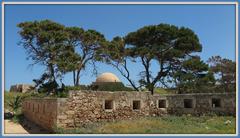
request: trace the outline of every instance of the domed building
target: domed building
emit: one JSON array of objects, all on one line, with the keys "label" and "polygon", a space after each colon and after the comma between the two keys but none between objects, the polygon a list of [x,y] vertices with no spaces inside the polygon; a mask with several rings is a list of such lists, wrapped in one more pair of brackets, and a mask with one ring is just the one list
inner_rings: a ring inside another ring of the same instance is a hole
[{"label": "domed building", "polygon": [[105,72],[107,73],[102,73],[102,74],[98,76],[94,84],[109,83],[109,82],[112,83],[117,82],[121,82],[118,77],[114,74],[109,72]]},{"label": "domed building", "polygon": [[112,73],[108,72],[104,73],[103,73],[96,78],[96,81],[92,83],[92,88],[93,90],[106,91],[119,91],[130,90],[130,89],[124,86],[124,85],[116,75]]}]

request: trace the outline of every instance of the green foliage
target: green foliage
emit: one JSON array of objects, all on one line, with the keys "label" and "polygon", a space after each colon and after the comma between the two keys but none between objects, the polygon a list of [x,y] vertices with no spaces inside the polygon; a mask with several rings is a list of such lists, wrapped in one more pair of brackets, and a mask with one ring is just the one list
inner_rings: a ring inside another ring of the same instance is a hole
[{"label": "green foliage", "polygon": [[[20,29],[19,33],[22,39],[19,44],[26,50],[27,58],[33,61],[32,65],[39,64],[47,67],[39,79],[32,80],[36,83],[36,88],[41,92],[53,93],[57,96],[63,97],[67,95],[63,87],[60,87],[60,84],[64,85],[62,82],[63,77],[66,73],[73,72],[73,78],[74,86],[79,86],[80,76],[87,66],[92,65],[94,74],[97,72],[95,62],[102,61],[115,67],[120,73],[127,80],[134,90],[147,89],[153,93],[155,87],[159,85],[167,87],[169,86],[178,88],[179,93],[186,92],[191,92],[216,91],[221,90],[225,92],[230,91],[235,91],[236,81],[236,62],[216,56],[209,59],[210,69],[208,69],[208,65],[204,63],[201,59],[194,54],[202,51],[202,46],[196,34],[191,29],[184,27],[179,27],[168,24],[162,24],[145,26],[133,32],[128,33],[125,37],[114,37],[112,41],[107,41],[103,34],[95,30],[85,30],[79,27],[66,27],[58,23],[48,20],[24,22],[17,25]],[[143,70],[139,71],[140,80],[133,80],[130,72],[128,62],[137,62],[143,65]],[[118,84],[115,86],[100,86],[98,90],[131,90]],[[220,85],[214,86],[214,77]],[[153,69],[151,64],[157,64],[159,67]]]},{"label": "green foliage", "polygon": [[168,89],[160,88],[156,87],[154,90],[155,93],[160,94],[175,94],[176,92],[176,91],[172,89]]},{"label": "green foliage", "polygon": [[74,90],[90,90],[90,87],[85,85],[80,85],[78,86],[65,86],[62,88],[58,89],[58,90],[57,94],[53,95],[50,96],[52,97],[63,98],[67,98],[69,95],[69,91]]},{"label": "green foliage", "polygon": [[67,98],[69,94],[69,91],[74,90],[89,90],[89,87],[85,85],[80,85],[78,86],[65,86],[62,90],[57,93],[58,94],[54,96],[56,97],[61,98]]},{"label": "green foliage", "polygon": [[[141,28],[134,32],[129,33],[124,39],[127,45],[132,45],[128,49],[128,53],[130,57],[137,58],[139,57],[144,68],[144,71],[140,73],[142,77],[140,81],[139,79],[140,84],[144,85],[147,89],[153,93],[154,88],[157,82],[163,83],[161,80],[167,76],[175,62],[180,61],[185,58],[196,52],[201,52],[202,47],[197,36],[191,29],[182,27],[177,27],[173,25],[165,24],[161,24],[157,25],[146,26]],[[152,62],[157,62],[160,67],[156,70],[158,75],[153,76],[151,69]]]},{"label": "green foliage", "polygon": [[[70,46],[71,47],[73,52],[71,52],[70,57],[65,55],[62,57],[66,58],[67,65],[66,70],[74,72],[73,73],[73,77],[74,85],[78,87],[79,83],[80,75],[81,71],[85,70],[86,66],[90,63],[92,63],[94,68],[95,68],[94,64],[96,60],[100,60],[99,57],[99,50],[105,42],[106,41],[104,37],[104,35],[97,31],[93,30],[86,30],[86,31],[81,28],[75,27],[68,27],[67,26],[66,31],[68,35],[68,46]],[[66,66],[66,63],[61,65]]]},{"label": "green foliage", "polygon": [[43,95],[35,93],[26,93],[10,92],[4,92],[4,113],[8,114],[11,113],[13,115],[10,119],[15,123],[19,123],[23,120],[23,116],[21,108],[22,106],[22,102],[25,100],[23,99],[30,98],[37,98],[35,97],[39,98],[44,96]]},{"label": "green foliage", "polygon": [[133,88],[135,91],[139,91],[139,89],[136,85],[135,83],[131,78],[127,63],[129,58],[130,58],[129,53],[130,51],[127,47],[123,38],[119,37],[115,37],[111,42],[105,42],[105,43],[99,51],[101,60],[102,61],[106,62],[106,63],[111,65],[119,71],[123,77],[127,79],[127,80]]},{"label": "green foliage", "polygon": [[34,86],[37,87],[38,93],[45,94],[45,96],[48,96],[51,92],[55,92],[52,94],[56,94],[54,96],[62,98],[65,97],[67,97],[68,93],[69,92],[64,91],[65,87],[64,83],[63,85],[62,83],[61,89],[59,86],[56,81],[46,81],[45,77],[49,77],[48,76],[47,74],[43,74],[41,78],[39,79],[32,80],[35,82],[36,85]]},{"label": "green foliage", "polygon": [[[57,128],[55,133],[60,134],[234,134],[236,131],[235,124],[236,126],[236,118],[228,116],[203,116],[199,117],[185,116],[167,116],[163,117],[144,117],[131,120],[121,120],[110,122],[100,122],[87,125],[83,126],[79,128],[69,129]],[[231,123],[225,123],[229,121]]]},{"label": "green foliage", "polygon": [[178,89],[178,93],[192,93],[211,92],[211,88],[213,88],[215,82],[214,77],[212,73],[208,71],[209,69],[207,64],[202,61],[201,61],[199,57],[193,57],[189,59],[179,63],[180,64],[175,64],[173,69],[172,74],[171,74],[174,80],[173,80],[175,84],[177,89]]},{"label": "green foliage", "polygon": [[64,91],[60,92],[55,96],[58,98],[67,98],[69,95],[69,93]]},{"label": "green foliage", "polygon": [[14,114],[18,112],[21,106],[22,100],[22,98],[18,95],[16,96],[12,99],[13,100],[7,101],[8,106],[10,109],[10,111],[14,113]]},{"label": "green foliage", "polygon": [[34,80],[37,86],[41,84],[40,91],[57,92],[58,79],[61,81],[64,74],[72,71],[73,75],[74,85],[79,85],[80,73],[90,62],[94,62],[97,52],[99,48],[106,40],[102,34],[94,30],[84,30],[78,27],[66,27],[58,23],[48,20],[42,20],[44,21],[23,22],[17,25],[20,29],[19,33],[22,38],[19,44],[25,49],[28,56],[27,59],[31,59],[33,61],[32,65],[39,64],[45,66],[46,70],[42,76],[39,80]]},{"label": "green foliage", "polygon": [[58,91],[58,85],[54,80],[53,82],[49,81],[48,82],[40,84],[39,89],[38,87],[38,92],[41,93],[50,93],[48,92]]},{"label": "green foliage", "polygon": [[113,82],[115,83],[108,82],[110,83],[105,82],[107,83],[103,83],[97,86],[80,85],[78,86],[65,86],[63,90],[63,91],[60,92],[59,90],[57,97],[66,97],[68,96],[68,92],[72,90],[90,90],[107,91],[133,91],[133,89],[128,87],[126,87],[122,84],[124,83],[118,82]]},{"label": "green foliage", "polygon": [[[7,109],[9,111],[13,111],[14,107],[13,109],[13,106],[10,106],[13,105],[16,107],[18,107],[18,109],[16,111],[17,114],[22,112],[20,111],[22,110],[18,110],[21,109],[22,103],[23,100],[27,98],[41,98],[45,96],[43,94],[35,93],[26,93],[10,92],[4,92],[4,109]],[[13,104],[14,103],[16,103],[16,106]],[[10,103],[12,104],[10,105],[9,102]]]},{"label": "green foliage", "polygon": [[150,59],[154,58],[158,59],[159,57],[157,56],[161,56],[162,58],[171,59],[174,57],[184,57],[187,53],[189,54],[193,52],[200,52],[202,48],[197,36],[191,29],[182,27],[180,28],[173,25],[165,24],[160,24],[158,25],[152,25],[143,27],[134,32],[129,33],[125,38],[126,43],[134,46],[133,49],[134,50],[132,54],[138,56],[145,56],[149,58]]},{"label": "green foliage", "polygon": [[217,83],[216,90],[214,91],[223,92],[235,92],[236,90],[236,63],[233,61],[228,59],[222,58],[219,56],[214,56],[210,58],[209,58],[207,62],[210,64],[210,71],[214,73],[216,79],[218,84]]},{"label": "green foliage", "polygon": [[[61,51],[65,51],[66,49],[65,47],[67,39],[67,34],[64,30],[65,26],[49,20],[44,20],[42,21],[24,22],[17,25],[20,29],[19,33],[22,39],[21,40],[20,45],[25,49],[28,56],[27,59],[31,59],[33,62],[32,66],[33,65],[38,64],[42,65],[46,67],[46,71],[43,73],[44,77],[43,83],[47,82],[50,83],[52,82],[57,83],[57,78],[61,78],[63,73],[59,68],[58,64],[59,58],[63,56]],[[54,88],[53,92],[56,91]],[[61,61],[62,62],[66,60]]]},{"label": "green foliage", "polygon": [[81,85],[77,86],[65,86],[64,91],[77,90],[89,90],[90,89],[89,86],[85,85]]},{"label": "green foliage", "polygon": [[22,114],[16,114],[16,116],[15,114],[11,120],[12,121],[15,123],[21,124],[22,123],[24,119],[24,115]]},{"label": "green foliage", "polygon": [[[182,60],[188,57],[193,53],[197,52],[201,52],[202,47],[197,36],[191,29],[182,27],[177,27],[173,25],[165,24],[161,24],[157,25],[152,25],[143,27],[134,32],[129,33],[123,38],[119,37],[115,37],[107,46],[104,50],[104,58],[106,62],[112,65],[120,72],[122,76],[126,78],[135,90],[139,90],[140,87],[144,87],[153,93],[154,88],[158,82],[163,83],[164,78],[166,78],[171,70],[173,69],[173,65],[177,62]],[[138,81],[140,85],[138,88],[130,76],[129,70],[127,66],[127,62],[130,57],[130,61],[135,61],[140,58],[142,64],[145,70],[138,73],[142,77]],[[157,62],[159,66],[157,70],[157,74],[158,75],[154,76],[151,70],[151,65],[153,62]]]},{"label": "green foliage", "polygon": [[133,89],[131,88],[125,87],[122,82],[108,82],[110,83],[104,82],[106,83],[102,83],[96,86],[92,86],[93,91],[94,90],[103,91],[133,91]]},{"label": "green foliage", "polygon": [[127,55],[127,51],[125,47],[125,43],[123,39],[124,38],[119,37],[115,37],[111,42],[105,43],[107,44],[102,46],[103,49],[99,49],[104,51],[100,51],[104,56],[103,60],[104,60],[108,63],[110,63],[111,60],[116,61],[122,62]]}]

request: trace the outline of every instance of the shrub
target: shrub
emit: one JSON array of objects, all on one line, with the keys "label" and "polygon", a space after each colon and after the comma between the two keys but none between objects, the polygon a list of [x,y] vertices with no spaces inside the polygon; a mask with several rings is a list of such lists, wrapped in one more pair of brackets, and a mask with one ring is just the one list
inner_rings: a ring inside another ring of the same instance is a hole
[{"label": "shrub", "polygon": [[57,83],[54,81],[48,81],[50,82],[43,83],[39,86],[38,91],[39,93],[43,93],[47,92],[49,95],[50,92],[57,91],[58,87],[59,87]]},{"label": "shrub", "polygon": [[94,85],[90,88],[94,90],[105,91],[133,91],[133,89],[128,87],[125,87],[123,83],[121,82],[104,82],[106,83],[102,83],[97,85]]},{"label": "shrub", "polygon": [[86,85],[80,85],[78,86],[66,86],[64,87],[64,91],[67,92],[71,90],[90,90],[90,87]]},{"label": "shrub", "polygon": [[[18,105],[20,107],[18,107],[20,110],[22,103],[22,101],[27,98],[41,98],[45,96],[45,95],[38,93],[26,93],[10,92],[5,92],[4,95],[4,109],[9,111],[13,111],[13,108],[17,108]],[[21,110],[17,111],[17,112],[21,112],[19,111]],[[15,101],[15,106],[14,104]]]},{"label": "shrub", "polygon": [[62,98],[67,98],[69,94],[68,92],[70,91],[60,91],[56,93],[58,94],[57,95],[53,95],[53,97]]},{"label": "shrub", "polygon": [[21,124],[22,123],[24,119],[24,115],[22,114],[18,114],[14,115],[14,116],[11,120],[15,123]]},{"label": "shrub", "polygon": [[13,115],[17,113],[17,111],[18,113],[22,103],[22,97],[18,95],[14,97],[14,98],[9,101],[7,101],[8,106],[10,110],[13,114]]}]

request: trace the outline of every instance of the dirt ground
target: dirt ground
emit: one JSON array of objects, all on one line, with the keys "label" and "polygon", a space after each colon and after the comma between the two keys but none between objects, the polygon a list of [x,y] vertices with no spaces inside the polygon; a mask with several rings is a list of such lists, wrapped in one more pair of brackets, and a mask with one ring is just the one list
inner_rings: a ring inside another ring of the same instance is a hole
[{"label": "dirt ground", "polygon": [[33,123],[29,121],[25,120],[24,119],[23,123],[19,124],[18,123],[14,123],[10,120],[4,120],[4,130],[5,134],[48,134],[49,132],[45,130]]},{"label": "dirt ground", "polygon": [[4,126],[5,129],[4,130],[5,134],[29,134],[28,131],[27,131],[19,124],[14,123],[9,120],[4,120],[4,124],[5,128]]}]

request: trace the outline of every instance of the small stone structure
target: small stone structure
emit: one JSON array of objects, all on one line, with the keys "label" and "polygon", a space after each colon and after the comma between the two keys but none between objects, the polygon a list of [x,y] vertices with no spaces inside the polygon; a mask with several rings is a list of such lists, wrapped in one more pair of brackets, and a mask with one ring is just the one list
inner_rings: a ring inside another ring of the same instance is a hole
[{"label": "small stone structure", "polygon": [[29,84],[15,84],[17,85],[12,85],[10,88],[10,92],[19,92],[23,93],[30,92],[34,91],[34,86]]},{"label": "small stone structure", "polygon": [[106,121],[137,118],[141,116],[160,116],[168,114],[180,115],[185,114],[201,115],[213,112],[217,114],[228,115],[235,115],[236,111],[236,103],[235,99],[236,97],[235,93],[208,93],[186,94],[180,94],[164,95],[156,94],[152,95],[148,92],[114,92],[92,91],[71,91],[68,98],[59,98],[51,99],[47,98],[41,99],[29,99],[24,101],[22,109],[25,117],[46,129],[52,130],[56,127],[69,128],[80,127],[86,124],[106,120]]}]

